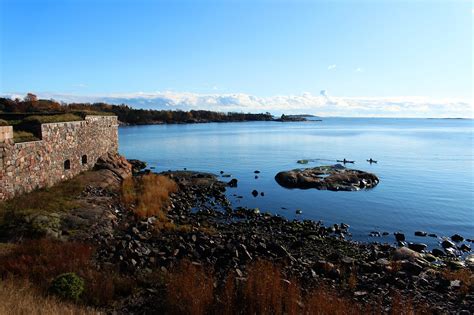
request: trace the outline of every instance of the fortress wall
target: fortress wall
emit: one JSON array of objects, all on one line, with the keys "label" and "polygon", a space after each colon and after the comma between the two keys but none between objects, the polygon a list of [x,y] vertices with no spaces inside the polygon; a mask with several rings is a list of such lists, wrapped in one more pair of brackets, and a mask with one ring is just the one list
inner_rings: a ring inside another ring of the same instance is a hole
[{"label": "fortress wall", "polygon": [[103,155],[110,152],[115,153],[118,149],[118,127],[117,116],[86,116],[84,121],[45,124],[41,125],[42,140],[38,141],[21,143],[13,143],[13,133],[7,130],[12,127],[0,127],[0,200],[8,199],[22,193],[31,191],[37,188],[48,187],[59,182],[73,177],[81,172],[93,168],[98,158]]}]

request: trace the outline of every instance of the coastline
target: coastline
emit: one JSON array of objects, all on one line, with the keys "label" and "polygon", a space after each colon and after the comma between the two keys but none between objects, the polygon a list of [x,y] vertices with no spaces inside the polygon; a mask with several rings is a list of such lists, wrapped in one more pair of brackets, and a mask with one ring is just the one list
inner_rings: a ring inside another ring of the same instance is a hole
[{"label": "coastline", "polygon": [[[458,274],[472,273],[474,258],[462,261],[455,257],[436,257],[429,253],[412,251],[406,247],[396,247],[390,244],[357,242],[345,239],[350,227],[344,223],[326,226],[320,222],[308,220],[290,220],[254,209],[232,206],[224,193],[228,185],[211,174],[188,171],[165,172],[160,174],[175,181],[180,189],[171,195],[166,217],[173,227],[157,231],[155,217],[139,218],[122,204],[118,190],[121,182],[112,166],[106,166],[102,169],[89,173],[86,188],[76,197],[82,207],[48,216],[42,221],[41,234],[29,234],[29,221],[15,219],[15,228],[10,227],[8,241],[44,235],[67,242],[75,241],[86,242],[97,248],[95,262],[98,266],[119,268],[119,275],[136,280],[158,270],[164,274],[172,273],[178,263],[185,260],[209,269],[219,284],[231,273],[238,279],[246,279],[249,265],[259,261],[267,261],[280,267],[286,279],[298,279],[304,292],[323,286],[362,307],[376,304],[385,309],[392,307],[393,291],[411,299],[411,303],[418,307],[426,306],[434,312],[449,313],[472,309],[474,302],[464,291],[471,292],[473,284],[456,278]],[[122,313],[153,308],[152,304],[164,298],[157,295],[163,289],[155,283],[146,283],[137,284],[138,299],[119,299],[108,305],[106,310]],[[143,176],[144,163],[133,161],[135,176]],[[96,209],[84,222],[84,213],[92,207]],[[57,225],[58,216],[61,224]]]}]

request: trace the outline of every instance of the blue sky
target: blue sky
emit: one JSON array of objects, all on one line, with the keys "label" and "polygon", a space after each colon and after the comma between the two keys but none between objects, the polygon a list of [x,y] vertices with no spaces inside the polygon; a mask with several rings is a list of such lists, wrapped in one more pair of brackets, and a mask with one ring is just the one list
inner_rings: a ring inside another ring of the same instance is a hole
[{"label": "blue sky", "polygon": [[[471,1],[219,1],[156,1],[134,0],[125,1],[49,0],[1,0],[1,70],[0,93],[6,95],[33,91],[41,96],[69,100],[94,100],[104,97],[118,101],[123,100],[138,106],[152,106],[163,101],[166,106],[253,110],[273,109],[283,111],[311,110],[311,102],[324,104],[328,112],[341,101],[377,98],[381,102],[410,102],[418,104],[457,104],[453,113],[472,115],[473,31],[473,9]],[[385,110],[381,107],[374,113],[360,111],[370,115],[383,115]],[[357,106],[351,109],[357,115]],[[355,105],[365,106],[358,100]],[[448,114],[451,107],[443,109]]]}]

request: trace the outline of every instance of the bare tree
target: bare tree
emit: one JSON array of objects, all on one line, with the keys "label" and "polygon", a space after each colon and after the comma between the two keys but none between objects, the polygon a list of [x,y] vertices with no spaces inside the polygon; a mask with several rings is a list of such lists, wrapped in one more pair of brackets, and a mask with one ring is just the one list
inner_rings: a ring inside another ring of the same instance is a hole
[{"label": "bare tree", "polygon": [[32,93],[29,93],[25,96],[24,101],[27,102],[37,102],[38,100],[38,99],[37,95],[36,95]]}]

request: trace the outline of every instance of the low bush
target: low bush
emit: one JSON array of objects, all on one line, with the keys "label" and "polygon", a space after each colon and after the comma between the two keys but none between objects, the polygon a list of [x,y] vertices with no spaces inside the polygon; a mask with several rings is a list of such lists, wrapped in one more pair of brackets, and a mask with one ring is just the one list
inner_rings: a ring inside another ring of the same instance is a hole
[{"label": "low bush", "polygon": [[0,126],[9,126],[9,124],[6,120],[0,119]]},{"label": "low bush", "polygon": [[84,280],[80,277],[74,273],[66,273],[60,275],[54,279],[50,287],[50,292],[62,298],[67,300],[78,301],[80,297],[84,290]]}]

